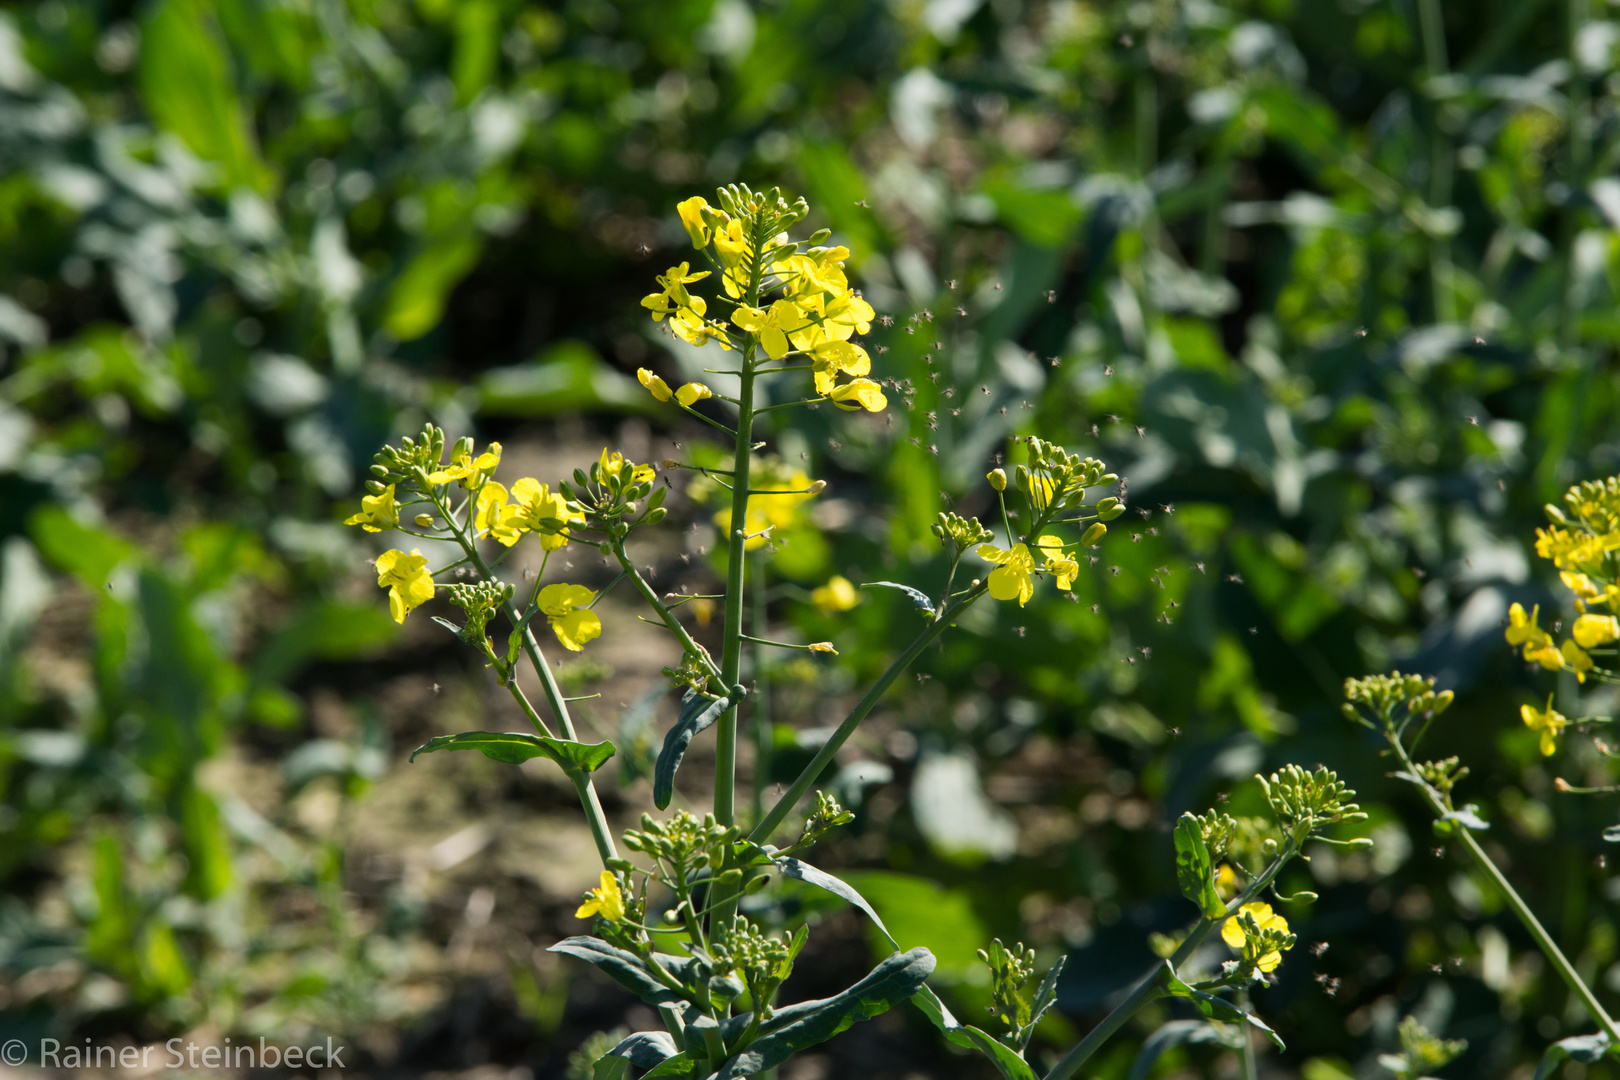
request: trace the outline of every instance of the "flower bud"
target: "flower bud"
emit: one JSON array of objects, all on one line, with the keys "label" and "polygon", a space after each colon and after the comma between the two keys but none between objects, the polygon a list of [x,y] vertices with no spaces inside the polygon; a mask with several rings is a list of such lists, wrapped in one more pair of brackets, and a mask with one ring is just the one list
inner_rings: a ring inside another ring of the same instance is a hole
[{"label": "flower bud", "polygon": [[368,480],[364,485],[367,491],[374,495],[381,495],[387,487],[378,480]]},{"label": "flower bud", "polygon": [[677,470],[683,467],[682,463],[675,459],[671,458],[665,458],[661,463],[663,468],[667,470]]},{"label": "flower bud", "polygon": [[415,516],[414,523],[420,527],[429,528],[434,526],[434,520],[431,514],[423,513]]},{"label": "flower bud", "polygon": [[371,474],[379,479],[383,479],[387,477],[390,471],[387,466],[379,463],[375,463],[369,467]]},{"label": "flower bud", "polygon": [[1023,465],[1018,465],[1016,471],[1015,476],[1017,485],[1020,490],[1030,491],[1032,486],[1031,474],[1028,468]]},{"label": "flower bud", "polygon": [[1100,521],[1111,521],[1122,515],[1125,511],[1125,507],[1116,500],[1115,505],[1106,510],[1101,509],[1099,503],[1099,508],[1098,517]]},{"label": "flower bud", "polygon": [[1436,694],[1434,702],[1434,712],[1438,714],[1444,711],[1448,708],[1454,699],[1454,692],[1448,689]]},{"label": "flower bud", "polygon": [[807,493],[811,495],[819,495],[827,486],[826,481],[818,479],[808,486]]},{"label": "flower bud", "polygon": [[1550,503],[1544,506],[1544,512],[1549,519],[1559,524],[1567,523],[1564,513],[1558,507]]},{"label": "flower bud", "polygon": [[1107,531],[1106,525],[1100,522],[1094,522],[1081,537],[1081,546],[1093,546],[1103,539]]},{"label": "flower bud", "polygon": [[1005,491],[1007,484],[1007,478],[1004,470],[997,468],[990,471],[987,476],[992,488],[999,492]]},{"label": "flower bud", "polygon": [[667,515],[667,508],[661,507],[655,507],[649,511],[644,520],[648,524],[656,524],[662,521]]}]

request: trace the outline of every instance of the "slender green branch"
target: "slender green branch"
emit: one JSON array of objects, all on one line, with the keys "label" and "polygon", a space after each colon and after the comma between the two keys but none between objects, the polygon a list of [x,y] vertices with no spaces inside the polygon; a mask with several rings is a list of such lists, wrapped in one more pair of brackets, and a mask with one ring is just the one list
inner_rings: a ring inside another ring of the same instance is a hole
[{"label": "slender green branch", "polygon": [[764,844],[811,787],[824,769],[893,683],[963,610],[987,590],[987,584],[982,581],[969,589],[960,600],[942,611],[913,641],[870,688],[791,785],[753,829],[748,839]]},{"label": "slender green branch", "polygon": [[[721,678],[721,672],[714,664],[707,651],[697,644],[669,607],[665,605],[629,559],[622,539],[615,542],[613,550],[623,569],[645,601],[655,610],[664,626],[671,631],[687,654],[695,657],[717,683]],[[723,694],[727,692],[728,686],[718,686],[717,693]]]},{"label": "slender green branch", "polygon": [[[1583,979],[1499,868],[1479,844],[1467,827],[1456,821],[1455,836],[1479,867],[1495,884],[1510,907],[1574,996],[1578,998],[1591,1017],[1614,1044],[1620,1045],[1620,1030]],[[1386,734],[1387,739],[1411,778],[1417,781],[1433,811],[1442,818],[1452,812],[1444,797],[1420,776],[1406,749],[1393,734]]]}]

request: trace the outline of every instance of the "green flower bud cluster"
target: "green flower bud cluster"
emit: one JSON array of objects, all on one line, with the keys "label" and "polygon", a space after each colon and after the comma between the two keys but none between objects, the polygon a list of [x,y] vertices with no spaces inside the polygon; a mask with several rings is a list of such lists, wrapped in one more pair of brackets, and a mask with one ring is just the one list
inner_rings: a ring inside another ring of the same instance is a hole
[{"label": "green flower bud cluster", "polygon": [[1240,826],[1238,821],[1230,815],[1213,810],[1203,815],[1193,815],[1212,862],[1218,861],[1224,857],[1231,848],[1234,840],[1238,837]]},{"label": "green flower bud cluster", "polygon": [[943,543],[948,541],[960,551],[991,540],[994,534],[976,518],[963,518],[949,512],[941,512],[931,529],[936,537]]},{"label": "green flower bud cluster", "polygon": [[1291,763],[1269,777],[1257,776],[1267,799],[1282,829],[1298,842],[1323,826],[1339,822],[1365,820],[1367,816],[1352,800],[1356,793],[1338,780],[1335,772],[1320,766],[1312,772]]},{"label": "green flower bud cluster", "polygon": [[734,972],[746,986],[752,999],[760,1009],[761,1020],[768,1020],[771,1016],[770,1000],[776,990],[792,971],[795,950],[790,944],[770,936],[741,916],[736,916],[722,939],[714,944],[710,951],[715,964],[714,975],[719,976]]},{"label": "green flower bud cluster", "polygon": [[[375,454],[370,470],[371,478],[366,481],[366,490],[373,495],[380,494],[388,485],[416,479],[420,474],[436,469],[443,456],[445,445],[445,432],[440,428],[430,423],[425,425],[419,437],[403,436],[399,446],[385,445]],[[471,449],[471,439],[463,439],[467,446]]]},{"label": "green flower bud cluster", "polygon": [[[657,486],[652,466],[631,462],[618,453],[604,450],[599,461],[592,463],[588,471],[575,468],[572,483],[563,480],[558,486],[559,493],[571,504],[577,505],[594,523],[615,539],[621,539],[634,527],[641,524],[656,524],[668,514],[663,504],[668,492],[667,486]],[[547,517],[540,522],[543,529],[558,531],[565,527],[565,522]]]},{"label": "green flower bud cluster", "polygon": [[[774,235],[808,217],[808,204],[802,196],[790,204],[777,186],[756,193],[748,185],[733,183],[717,190],[717,199],[725,212]],[[723,225],[724,220],[716,214],[711,222],[705,214],[706,222],[712,229]],[[813,244],[822,242],[828,236],[818,232],[808,240]]]},{"label": "green flower bud cluster", "polygon": [[1461,766],[1457,755],[1442,760],[1420,763],[1416,767],[1419,776],[1438,791],[1448,800],[1455,786],[1468,775],[1470,770],[1465,766]]},{"label": "green flower bud cluster", "polygon": [[833,829],[852,822],[856,815],[841,806],[836,797],[826,791],[817,791],[815,809],[806,821],[800,838],[793,846],[793,850],[804,850],[815,844]]},{"label": "green flower bud cluster", "polygon": [[491,581],[480,581],[475,583],[455,583],[441,587],[447,594],[450,600],[466,614],[467,622],[458,633],[462,640],[480,644],[485,640],[487,624],[500,607],[514,596],[514,585]]},{"label": "green flower bud cluster", "polygon": [[1380,1055],[1377,1063],[1401,1080],[1418,1080],[1435,1070],[1442,1068],[1461,1055],[1468,1047],[1466,1040],[1444,1040],[1435,1036],[1413,1016],[1406,1016],[1399,1025],[1398,1034],[1401,1046],[1401,1053]]},{"label": "green flower bud cluster", "polygon": [[991,941],[990,948],[977,950],[977,957],[991,969],[992,1004],[986,1009],[1011,1031],[1017,1032],[1030,1024],[1031,1005],[1022,994],[1022,989],[1035,974],[1036,952],[1016,941],[1009,950],[998,938]]},{"label": "green flower bud cluster", "polygon": [[1251,977],[1257,972],[1273,969],[1281,953],[1292,949],[1296,942],[1296,935],[1289,931],[1284,920],[1273,916],[1262,922],[1254,909],[1261,906],[1269,916],[1269,907],[1265,905],[1247,905],[1231,918],[1242,931],[1241,957],[1238,963],[1242,977]]},{"label": "green flower bud cluster", "polygon": [[[1016,467],[1015,475],[1018,488],[1025,493],[1038,513],[1052,506],[1060,508],[1078,504],[1087,489],[1111,486],[1118,482],[1118,475],[1108,472],[1105,464],[1097,459],[1068,453],[1060,445],[1031,436],[1025,440],[1029,450],[1029,464]],[[1110,512],[1121,510],[1116,501]]]},{"label": "green flower bud cluster", "polygon": [[723,862],[725,847],[734,837],[735,829],[718,823],[712,813],[700,820],[686,811],[678,811],[665,822],[659,822],[649,814],[642,815],[642,830],[626,830],[623,841],[628,849],[648,855],[659,861],[681,869],[719,868]]},{"label": "green flower bud cluster", "polygon": [[[1395,728],[1398,711],[1404,708],[1407,718],[1428,714],[1438,715],[1446,710],[1455,698],[1451,690],[1435,692],[1435,678],[1415,675],[1404,675],[1397,671],[1386,675],[1375,675],[1360,679],[1347,679],[1345,683],[1345,703],[1342,710],[1346,718],[1369,727]],[[1361,710],[1371,714],[1378,724],[1369,723]]]}]

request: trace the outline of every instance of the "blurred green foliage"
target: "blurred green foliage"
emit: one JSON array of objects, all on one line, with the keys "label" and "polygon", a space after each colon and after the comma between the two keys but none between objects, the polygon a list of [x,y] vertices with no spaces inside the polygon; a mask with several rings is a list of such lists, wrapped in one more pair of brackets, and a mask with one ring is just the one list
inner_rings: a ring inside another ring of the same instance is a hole
[{"label": "blurred green foliage", "polygon": [[[935,582],[944,565],[927,529],[939,509],[988,514],[983,472],[1014,436],[1034,432],[1103,458],[1129,479],[1132,509],[1067,597],[975,610],[879,721],[865,761],[829,778],[863,813],[841,854],[904,945],[963,938],[941,988],[987,1002],[971,953],[992,933],[1072,953],[1053,1024],[1086,1026],[1149,959],[1145,938],[1180,921],[1168,827],[1184,809],[1256,807],[1251,773],[1288,760],[1329,763],[1362,791],[1379,844],[1370,855],[1318,856],[1300,880],[1323,899],[1289,915],[1301,938],[1332,950],[1293,958],[1258,1007],[1290,1041],[1285,1076],[1369,1075],[1406,1014],[1469,1047],[1447,1075],[1507,1076],[1581,1022],[1490,893],[1433,848],[1420,807],[1336,712],[1341,679],[1401,663],[1460,691],[1430,750],[1463,754],[1491,811],[1494,850],[1584,970],[1613,985],[1616,934],[1600,833],[1613,809],[1555,796],[1551,772],[1606,783],[1601,759],[1579,740],[1549,767],[1511,707],[1546,691],[1507,659],[1499,628],[1510,601],[1555,603],[1527,555],[1541,507],[1572,481],[1620,469],[1614,310],[1620,276],[1617,25],[1583,2],[910,0],[582,0],[527,6],[501,0],[48,0],[0,12],[0,983],[5,1031],[125,1030],[144,1037],[208,1021],[242,1031],[413,1022],[412,1005],[378,993],[421,919],[406,897],[358,899],[342,839],[261,815],[209,771],[246,757],[280,764],[288,798],[319,776],[338,777],[346,815],[402,756],[367,699],[408,654],[374,596],[354,589],[368,549],[340,527],[374,447],[425,420],[512,440],[580,414],[602,431],[629,414],[671,425],[628,377],[639,364],[687,378],[701,365],[647,322],[635,300],[686,245],[672,204],[734,178],[802,190],[844,244],[877,311],[875,374],[897,384],[886,426],[813,413],[771,449],[834,487],[793,541],[768,557],[779,588],[769,616],[836,643],[853,675],[873,675],[918,618],[901,594],[867,589],[853,612],[827,616],[802,596],[828,578]],[[791,779],[841,677],[785,665],[769,674],[774,777]],[[344,739],[312,728],[308,702],[335,689],[367,720]],[[553,1041],[563,1006],[524,968],[515,995]],[[1169,1049],[1159,1070],[1224,1068],[1218,1044]],[[1566,715],[1613,712],[1612,694],[1562,682]],[[1123,1046],[1098,1075],[1124,1076],[1135,1049]],[[559,1073],[572,1044],[537,1052]]]}]

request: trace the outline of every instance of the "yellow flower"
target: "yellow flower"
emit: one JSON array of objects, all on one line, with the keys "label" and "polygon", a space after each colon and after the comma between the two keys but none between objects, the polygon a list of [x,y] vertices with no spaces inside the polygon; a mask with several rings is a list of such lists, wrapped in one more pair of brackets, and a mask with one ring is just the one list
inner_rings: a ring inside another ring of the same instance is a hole
[{"label": "yellow flower", "polygon": [[511,494],[516,504],[511,512],[513,524],[524,531],[538,534],[543,549],[547,551],[559,550],[567,545],[568,537],[564,531],[548,531],[542,523],[546,518],[554,518],[562,521],[567,525],[584,523],[585,519],[560,493],[552,492],[548,485],[531,478],[522,478],[513,485]]},{"label": "yellow flower", "polygon": [[842,576],[834,575],[825,584],[812,591],[810,598],[823,614],[829,615],[849,610],[858,604],[860,597],[852,583]]},{"label": "yellow flower", "polygon": [[689,602],[695,618],[700,627],[708,627],[712,620],[716,606],[713,600],[707,597],[700,597]]},{"label": "yellow flower", "polygon": [[1566,668],[1574,671],[1579,682],[1584,683],[1586,673],[1595,667],[1590,657],[1574,640],[1564,640],[1559,652]]},{"label": "yellow flower", "polygon": [[778,299],[767,311],[740,304],[732,315],[732,321],[743,330],[757,333],[761,344],[771,360],[779,360],[794,347],[788,335],[805,327],[809,322],[801,308],[790,300]]},{"label": "yellow flower", "polygon": [[376,533],[397,528],[399,523],[398,509],[395,504],[395,485],[389,484],[379,495],[362,497],[362,511],[344,520],[346,525],[359,525],[366,531]]},{"label": "yellow flower", "polygon": [[476,535],[487,538],[493,538],[509,548],[521,538],[522,530],[513,523],[518,515],[518,508],[508,508],[509,494],[506,488],[498,482],[489,481],[479,490],[475,506],[474,527]]},{"label": "yellow flower", "polygon": [[826,396],[832,391],[840,373],[856,376],[866,376],[871,370],[870,357],[861,346],[847,341],[828,341],[817,345],[812,352],[813,376],[817,392]]},{"label": "yellow flower", "polygon": [[[604,448],[599,458],[598,465],[600,472],[604,474],[610,473],[617,475],[626,461],[622,453]],[[655,477],[655,471],[651,465],[632,465],[630,483],[651,482]]]},{"label": "yellow flower", "polygon": [[848,248],[840,247],[822,248],[789,258],[784,269],[787,290],[792,296],[809,298],[820,292],[835,297],[848,291],[848,281],[841,264],[849,257]]},{"label": "yellow flower", "polygon": [[1520,603],[1514,603],[1509,610],[1509,626],[1505,632],[1505,638],[1511,646],[1527,646],[1526,658],[1531,659],[1530,650],[1550,645],[1551,639],[1537,624],[1539,613],[1539,605],[1534,606],[1528,617]]},{"label": "yellow flower", "polygon": [[570,651],[582,651],[584,644],[599,636],[602,628],[600,619],[593,611],[581,606],[593,602],[596,594],[584,586],[569,584],[555,584],[544,587],[539,593],[538,604],[540,611],[545,614],[559,642]]},{"label": "yellow flower", "polygon": [[695,248],[701,251],[708,243],[712,234],[711,230],[704,221],[702,211],[709,208],[707,201],[700,196],[694,196],[677,204],[677,212]]},{"label": "yellow flower", "polygon": [[652,373],[649,369],[642,368],[637,371],[638,380],[659,402],[668,402],[672,396],[672,392],[666,382],[660,377]]},{"label": "yellow flower", "polygon": [[[1287,922],[1281,915],[1275,914],[1269,905],[1261,902],[1253,902],[1243,906],[1238,913],[1250,913],[1261,931],[1272,930],[1287,934],[1289,928]],[[1246,931],[1236,914],[1223,923],[1221,935],[1224,942],[1231,948],[1247,952],[1248,940]],[[1253,959],[1257,968],[1263,972],[1270,973],[1280,964],[1281,951],[1273,950]]]},{"label": "yellow flower", "polygon": [[428,480],[430,484],[439,485],[458,480],[464,489],[471,491],[481,486],[496,469],[501,458],[502,448],[500,443],[492,441],[484,453],[475,458],[466,452],[454,454],[449,465],[430,474]]},{"label": "yellow flower", "polygon": [[589,890],[584,901],[576,911],[575,917],[582,919],[597,915],[611,922],[618,922],[624,919],[626,913],[624,897],[616,877],[609,870],[603,870],[600,875],[598,888]]},{"label": "yellow flower", "polygon": [[1604,616],[1593,614],[1581,614],[1575,621],[1572,632],[1574,639],[1582,648],[1589,649],[1613,642],[1620,638],[1620,620],[1613,616]]},{"label": "yellow flower", "polygon": [[649,309],[654,322],[661,321],[666,315],[675,314],[684,315],[689,312],[701,317],[706,311],[706,301],[701,297],[692,297],[684,286],[709,276],[710,272],[689,273],[689,264],[684,262],[655,278],[664,289],[660,292],[647,295],[641,301],[641,306]]},{"label": "yellow flower", "polygon": [[[673,332],[686,343],[695,347],[702,347],[710,340],[716,340],[724,351],[730,351],[731,344],[726,335],[702,317],[702,312],[693,308],[687,308],[676,312],[670,320],[669,324]],[[694,297],[694,303],[702,305],[701,297]]]},{"label": "yellow flower", "polygon": [[807,649],[812,652],[827,653],[837,656],[837,651],[831,642],[816,642],[808,645]]},{"label": "yellow flower", "polygon": [[1565,571],[1560,571],[1560,577],[1563,582],[1576,596],[1579,602],[1600,602],[1604,593],[1587,575]]},{"label": "yellow flower", "polygon": [[1540,749],[1544,756],[1551,756],[1557,749],[1557,739],[1568,722],[1566,718],[1552,708],[1552,698],[1549,694],[1545,710],[1538,710],[1528,704],[1521,706],[1521,717],[1528,728],[1540,732]]},{"label": "yellow flower", "polygon": [[1539,642],[1526,647],[1523,654],[1526,661],[1540,664],[1545,670],[1556,671],[1564,670],[1566,666],[1564,655],[1549,637]]},{"label": "yellow flower", "polygon": [[426,567],[426,558],[415,548],[408,555],[396,549],[383,552],[375,561],[379,587],[389,588],[390,612],[396,623],[402,623],[411,610],[435,597],[435,585]]},{"label": "yellow flower", "polygon": [[685,384],[676,391],[675,395],[680,404],[687,408],[691,408],[698,401],[713,397],[713,393],[706,385],[696,382],[690,382]]},{"label": "yellow flower", "polygon": [[977,549],[978,556],[998,566],[989,575],[988,581],[990,595],[997,600],[1017,599],[1021,607],[1033,596],[1034,560],[1025,544],[1017,543],[1009,550],[1003,550],[988,544],[981,544]]},{"label": "yellow flower", "polygon": [[1036,542],[1037,546],[1046,557],[1046,564],[1044,569],[1056,575],[1056,586],[1061,591],[1069,589],[1079,572],[1077,560],[1063,551],[1063,542],[1058,537],[1048,534],[1040,537]]},{"label": "yellow flower", "polygon": [[876,382],[865,378],[857,378],[849,383],[838,386],[832,389],[828,396],[838,408],[848,411],[863,408],[870,412],[882,412],[886,407],[888,401]]},{"label": "yellow flower", "polygon": [[1230,900],[1239,890],[1241,882],[1238,874],[1228,863],[1222,863],[1216,870],[1214,874],[1214,884],[1218,894],[1224,899]]}]

